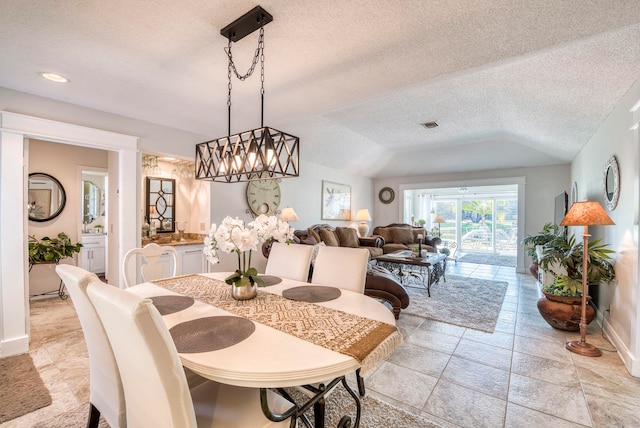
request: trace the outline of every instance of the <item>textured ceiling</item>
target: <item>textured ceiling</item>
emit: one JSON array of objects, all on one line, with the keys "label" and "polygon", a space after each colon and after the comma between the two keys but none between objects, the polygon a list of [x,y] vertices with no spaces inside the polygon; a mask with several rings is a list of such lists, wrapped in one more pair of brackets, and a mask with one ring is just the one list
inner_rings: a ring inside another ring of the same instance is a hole
[{"label": "textured ceiling", "polygon": [[[363,175],[384,177],[556,164],[570,162],[633,83],[640,77],[640,1],[632,0],[551,1],[475,0],[464,1],[266,0],[259,4],[275,17],[265,28],[266,83],[265,124],[301,137],[301,158]],[[246,0],[106,0],[0,0],[0,86],[180,129],[212,138],[226,135],[226,41],[218,31],[257,4]],[[232,133],[260,126],[258,76],[246,82],[234,81]],[[234,56],[242,68],[248,66],[257,38],[252,35],[233,45]],[[55,85],[39,77],[41,71],[55,71],[72,79],[69,85]],[[440,127],[428,131],[419,125],[434,119]]]}]

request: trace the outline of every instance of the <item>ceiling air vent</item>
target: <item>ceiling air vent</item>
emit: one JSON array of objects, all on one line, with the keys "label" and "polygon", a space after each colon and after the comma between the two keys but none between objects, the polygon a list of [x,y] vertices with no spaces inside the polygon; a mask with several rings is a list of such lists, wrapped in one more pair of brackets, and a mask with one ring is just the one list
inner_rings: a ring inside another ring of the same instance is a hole
[{"label": "ceiling air vent", "polygon": [[432,122],[428,122],[422,123],[422,126],[427,129],[431,129],[435,128],[439,126],[437,122],[435,121],[430,121]]}]

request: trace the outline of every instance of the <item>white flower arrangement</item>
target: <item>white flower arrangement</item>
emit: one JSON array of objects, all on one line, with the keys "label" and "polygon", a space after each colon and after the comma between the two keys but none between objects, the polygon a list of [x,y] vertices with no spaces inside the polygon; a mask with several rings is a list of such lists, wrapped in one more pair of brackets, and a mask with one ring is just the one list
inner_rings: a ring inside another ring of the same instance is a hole
[{"label": "white flower arrangement", "polygon": [[263,214],[247,224],[238,218],[225,217],[219,226],[212,224],[208,235],[204,240],[204,253],[208,261],[212,264],[219,263],[218,252],[231,253],[238,253],[238,268],[233,275],[229,276],[225,281],[229,284],[240,286],[248,285],[254,282],[261,286],[265,285],[263,280],[259,277],[256,269],[251,266],[251,259],[252,251],[257,250],[259,245],[268,240],[272,240],[289,243],[293,239],[294,230],[287,222],[281,221],[275,216],[267,216]]}]

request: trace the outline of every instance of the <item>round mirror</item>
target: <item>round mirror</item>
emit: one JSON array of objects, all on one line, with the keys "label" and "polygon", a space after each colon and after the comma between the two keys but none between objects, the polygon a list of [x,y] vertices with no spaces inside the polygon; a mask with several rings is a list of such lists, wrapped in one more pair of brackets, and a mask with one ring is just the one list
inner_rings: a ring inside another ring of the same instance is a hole
[{"label": "round mirror", "polygon": [[604,169],[603,188],[605,203],[609,210],[613,210],[616,208],[619,196],[619,175],[618,164],[614,155],[607,162]]},{"label": "round mirror", "polygon": [[66,195],[63,187],[59,181],[51,175],[43,173],[30,173],[28,181],[28,217],[30,221],[43,222],[51,220],[59,216],[66,204]]}]

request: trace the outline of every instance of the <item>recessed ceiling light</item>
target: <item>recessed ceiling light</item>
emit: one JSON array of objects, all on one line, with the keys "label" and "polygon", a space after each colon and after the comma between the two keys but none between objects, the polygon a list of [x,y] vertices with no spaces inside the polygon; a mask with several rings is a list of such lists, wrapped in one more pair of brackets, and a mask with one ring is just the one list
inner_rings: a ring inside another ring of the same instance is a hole
[{"label": "recessed ceiling light", "polygon": [[428,129],[432,129],[437,127],[439,126],[437,122],[435,121],[430,121],[432,122],[428,122],[422,123],[422,126]]},{"label": "recessed ceiling light", "polygon": [[51,81],[59,83],[67,83],[71,81],[67,78],[61,75],[55,73],[43,72],[44,73],[40,73],[42,77]]},{"label": "recessed ceiling light", "polygon": [[174,157],[162,157],[159,159],[166,161],[174,161],[177,159]]}]

